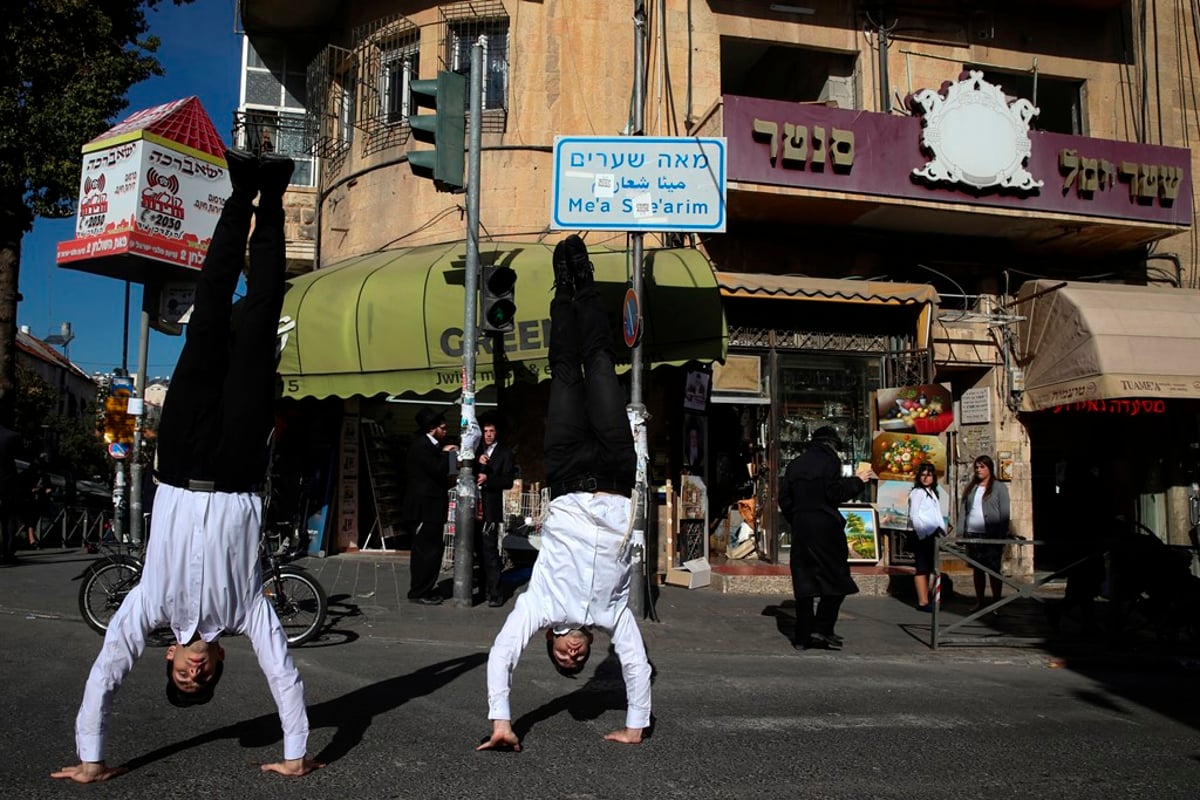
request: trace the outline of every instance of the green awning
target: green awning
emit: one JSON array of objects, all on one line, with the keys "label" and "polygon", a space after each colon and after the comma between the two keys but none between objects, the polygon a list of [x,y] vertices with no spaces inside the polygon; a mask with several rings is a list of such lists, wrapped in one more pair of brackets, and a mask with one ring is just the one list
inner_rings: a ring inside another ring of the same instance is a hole
[{"label": "green awning", "polygon": [[[419,395],[440,391],[457,395],[461,384],[462,332],[464,318],[465,242],[365,254],[288,281],[280,328],[286,332],[278,370],[287,397]],[[725,356],[727,334],[721,300],[711,265],[700,252],[688,249],[646,250],[643,354],[651,365],[720,360]],[[480,262],[509,265],[517,272],[515,328],[503,338],[502,352],[508,364],[507,381],[539,381],[548,377],[549,308],[553,286],[552,244],[481,243]],[[620,311],[627,284],[627,252],[593,247],[590,251],[605,308],[610,308],[618,360],[629,357],[620,335]],[[481,336],[477,359],[476,389],[494,384],[496,370],[491,337]]]}]

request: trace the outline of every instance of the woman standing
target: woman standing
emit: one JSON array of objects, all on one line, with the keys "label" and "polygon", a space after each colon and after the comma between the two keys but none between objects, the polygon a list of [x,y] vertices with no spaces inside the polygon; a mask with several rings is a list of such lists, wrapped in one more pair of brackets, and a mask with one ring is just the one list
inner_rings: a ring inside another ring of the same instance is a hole
[{"label": "woman standing", "polygon": [[[995,480],[993,459],[986,455],[981,455],[975,459],[973,467],[973,478],[964,491],[963,498],[966,538],[1000,539],[1009,537],[1010,519],[1010,502],[1007,487]],[[969,556],[999,574],[1004,544],[975,544],[966,546]],[[976,605],[971,609],[972,613],[981,609],[985,602],[985,570],[973,566],[973,571]],[[1002,580],[995,575],[989,575],[993,601],[999,601],[1002,595]]]},{"label": "woman standing", "polygon": [[934,568],[934,551],[937,536],[945,531],[946,522],[942,514],[940,492],[936,467],[931,463],[923,461],[917,469],[913,487],[908,498],[908,515],[915,537],[913,549],[915,557],[915,586],[918,602],[917,610],[931,613],[934,607],[929,596],[929,577]]}]

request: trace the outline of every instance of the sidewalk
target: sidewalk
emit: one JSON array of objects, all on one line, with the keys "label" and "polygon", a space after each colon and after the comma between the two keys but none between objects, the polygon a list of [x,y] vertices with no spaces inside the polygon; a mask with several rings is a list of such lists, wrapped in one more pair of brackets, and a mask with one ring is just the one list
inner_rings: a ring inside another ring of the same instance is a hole
[{"label": "sidewalk", "polygon": [[[1113,652],[1098,645],[1080,642],[1067,624],[1062,638],[1052,641],[1042,604],[1022,598],[960,631],[987,637],[1023,637],[1016,645],[963,644],[929,649],[931,615],[917,611],[911,603],[892,597],[856,595],[846,598],[837,629],[847,642],[842,653],[806,652],[804,657],[980,660],[1060,666],[1086,663],[1121,667],[1198,667],[1196,647],[1138,639],[1131,651]],[[483,650],[489,647],[512,606],[512,596],[501,609],[479,604],[465,609],[450,600],[433,607],[408,602],[409,567],[407,555],[357,554],[299,561],[321,581],[331,602],[325,637],[400,642],[445,642]],[[673,586],[656,587],[655,620],[639,622],[649,650],[799,657],[790,645],[793,603],[789,596],[724,594],[709,588],[690,590]],[[21,551],[18,564],[0,566],[0,613],[46,616],[80,621],[75,580],[96,557],[78,549]],[[965,617],[971,602],[960,595],[943,605],[942,626]],[[453,577],[443,573],[442,589],[449,596]],[[507,593],[524,587],[505,582]]]}]

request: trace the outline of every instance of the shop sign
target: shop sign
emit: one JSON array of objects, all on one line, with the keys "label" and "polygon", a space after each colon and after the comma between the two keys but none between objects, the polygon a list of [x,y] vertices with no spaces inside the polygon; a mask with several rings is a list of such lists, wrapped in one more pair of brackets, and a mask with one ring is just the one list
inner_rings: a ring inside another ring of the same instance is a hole
[{"label": "shop sign", "polygon": [[[918,116],[903,116],[730,95],[723,96],[723,127],[728,143],[728,180],[742,184],[762,184],[830,192],[1024,210],[1180,226],[1192,225],[1191,155],[1189,149],[1100,139],[1030,130],[1025,117],[1037,109],[1023,99],[1001,109],[993,100],[974,110],[964,98],[953,104],[946,96],[931,132]],[[934,106],[936,91],[917,92]]]},{"label": "shop sign", "polygon": [[1048,410],[1053,414],[1069,412],[1092,414],[1104,414],[1134,417],[1144,415],[1158,415],[1165,414],[1167,409],[1166,401],[1161,399],[1103,399],[1077,402],[1053,406]]},{"label": "shop sign", "polygon": [[551,215],[552,230],[626,230],[724,232],[726,222],[726,141],[722,138],[668,137],[556,137],[554,145]]}]

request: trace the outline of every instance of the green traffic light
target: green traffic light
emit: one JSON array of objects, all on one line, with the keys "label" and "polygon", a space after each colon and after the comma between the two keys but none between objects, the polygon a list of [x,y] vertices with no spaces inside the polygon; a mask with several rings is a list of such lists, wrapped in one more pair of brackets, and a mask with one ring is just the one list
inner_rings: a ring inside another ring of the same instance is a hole
[{"label": "green traffic light", "polygon": [[509,325],[512,321],[516,310],[515,303],[509,300],[498,300],[485,310],[485,320],[491,327],[499,329]]}]

